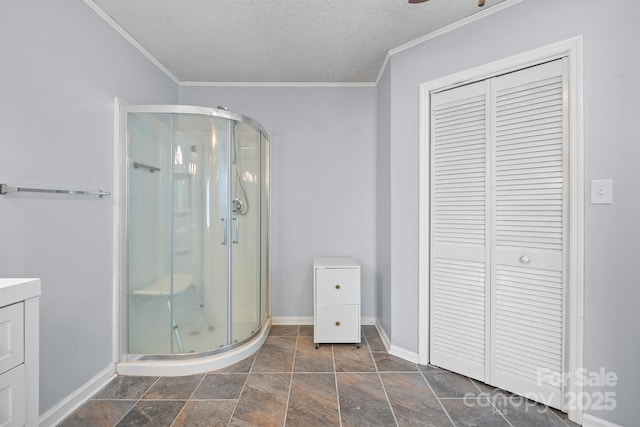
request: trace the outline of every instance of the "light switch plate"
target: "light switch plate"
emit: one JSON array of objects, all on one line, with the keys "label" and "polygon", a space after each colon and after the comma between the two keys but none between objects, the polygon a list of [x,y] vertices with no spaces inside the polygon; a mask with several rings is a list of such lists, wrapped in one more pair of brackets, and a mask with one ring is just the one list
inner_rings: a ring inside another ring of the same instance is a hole
[{"label": "light switch plate", "polygon": [[602,180],[591,180],[591,204],[612,204],[612,179],[604,179]]}]

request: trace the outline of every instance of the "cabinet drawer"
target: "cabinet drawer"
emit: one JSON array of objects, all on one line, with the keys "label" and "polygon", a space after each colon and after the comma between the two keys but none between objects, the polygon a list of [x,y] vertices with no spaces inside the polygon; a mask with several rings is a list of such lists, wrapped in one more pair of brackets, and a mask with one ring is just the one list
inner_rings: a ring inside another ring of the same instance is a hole
[{"label": "cabinet drawer", "polygon": [[6,307],[0,308],[0,374],[5,372],[24,362],[24,303],[20,302]]},{"label": "cabinet drawer", "polygon": [[25,366],[22,364],[13,369],[0,375],[0,422],[2,426],[24,426],[26,423],[26,387]]},{"label": "cabinet drawer", "polygon": [[316,269],[316,304],[360,304],[360,269]]},{"label": "cabinet drawer", "polygon": [[318,305],[316,308],[316,315],[314,327],[314,342],[356,342],[360,343],[360,324],[359,319],[360,313],[360,309],[359,305]]}]

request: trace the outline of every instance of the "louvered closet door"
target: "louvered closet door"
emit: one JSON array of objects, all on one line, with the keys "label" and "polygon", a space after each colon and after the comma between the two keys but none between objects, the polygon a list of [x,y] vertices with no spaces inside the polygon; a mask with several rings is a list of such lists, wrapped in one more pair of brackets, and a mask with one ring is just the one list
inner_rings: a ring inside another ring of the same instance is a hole
[{"label": "louvered closet door", "polygon": [[562,404],[562,386],[548,381],[564,371],[564,322],[567,195],[567,109],[566,60],[559,60],[431,95],[431,158],[430,361],[434,364],[559,408]]},{"label": "louvered closet door", "polygon": [[491,81],[493,182],[495,190],[492,196],[492,279],[491,342],[491,384],[519,394],[532,396],[552,406],[561,407],[562,388],[548,383],[549,372],[563,373],[565,261],[566,223],[567,210],[566,193],[567,136],[566,127],[566,84],[563,80],[564,59],[552,62],[495,78]]},{"label": "louvered closet door", "polygon": [[430,360],[432,364],[484,381],[485,359],[486,292],[489,273],[486,256],[487,234],[486,212],[488,201],[487,197],[486,136],[486,92],[485,83],[481,82],[432,95],[431,160],[431,308]]}]

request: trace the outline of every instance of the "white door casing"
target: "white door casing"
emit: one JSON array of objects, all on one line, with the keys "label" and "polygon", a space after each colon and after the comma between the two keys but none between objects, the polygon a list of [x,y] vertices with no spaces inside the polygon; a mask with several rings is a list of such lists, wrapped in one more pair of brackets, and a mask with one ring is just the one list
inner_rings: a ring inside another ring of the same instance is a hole
[{"label": "white door casing", "polygon": [[[578,37],[426,83],[421,85],[420,206],[420,304],[419,349],[420,363],[435,363],[430,349],[435,345],[429,339],[429,324],[436,290],[430,291],[429,273],[433,250],[438,251],[438,244],[430,247],[430,228],[435,220],[430,213],[432,178],[430,147],[433,130],[430,121],[431,102],[430,95],[462,84],[466,85],[560,58],[566,58],[567,73],[565,73],[563,98],[569,107],[563,121],[568,136],[563,155],[566,166],[563,170],[565,189],[562,213],[564,220],[564,234],[561,240],[566,250],[553,252],[549,247],[530,248],[529,257],[522,253],[518,235],[528,236],[529,241],[554,239],[553,233],[536,234],[536,224],[530,224],[519,230],[509,223],[493,224],[499,230],[496,235],[486,235],[495,244],[500,243],[500,255],[496,259],[496,266],[487,272],[494,279],[504,282],[506,277],[513,282],[513,269],[520,283],[520,291],[528,295],[527,302],[534,302],[532,311],[540,321],[535,327],[540,328],[545,319],[535,312],[535,302],[549,297],[537,291],[527,290],[529,278],[526,274],[536,273],[534,277],[547,283],[550,277],[538,274],[540,270],[551,272],[548,265],[559,264],[566,267],[559,279],[550,274],[552,283],[564,282],[566,292],[562,305],[566,314],[565,323],[555,329],[546,339],[557,343],[559,332],[563,343],[562,356],[550,365],[540,364],[547,369],[553,369],[560,364],[563,372],[574,372],[582,366],[583,312],[583,215],[584,199],[582,137],[582,38]],[[517,192],[499,193],[487,209],[507,209]],[[580,394],[582,386],[569,375],[564,395],[556,398],[561,401]],[[485,371],[485,378],[510,379],[507,370],[514,367],[503,364]],[[503,307],[511,296],[497,285],[490,289],[489,297],[495,298],[500,290]],[[582,412],[579,407],[565,407],[571,420],[581,422]],[[529,194],[539,198],[549,193],[553,186],[546,182],[547,187],[539,194]],[[510,262],[502,261],[510,246],[515,248]],[[517,161],[518,153],[512,152],[510,157],[501,156],[503,160]],[[494,343],[490,337],[485,337],[485,348],[490,349]],[[504,327],[509,321],[503,318],[502,334],[514,333]],[[518,269],[539,267],[547,262],[544,268],[526,272]],[[494,315],[489,320],[499,326],[500,322]],[[539,393],[549,397],[549,390],[544,388]],[[487,354],[490,359],[499,355],[494,351]],[[530,147],[522,149],[530,154],[536,150]],[[488,128],[487,133],[495,132],[496,128]],[[497,167],[510,167],[505,162]],[[515,266],[510,266],[509,262],[513,263],[516,253]],[[523,256],[528,265],[519,260]],[[494,93],[501,86],[494,86]],[[544,122],[545,117],[536,117]],[[567,163],[567,153],[571,153]],[[489,174],[493,173],[489,164]],[[507,353],[503,347],[500,352]]]}]

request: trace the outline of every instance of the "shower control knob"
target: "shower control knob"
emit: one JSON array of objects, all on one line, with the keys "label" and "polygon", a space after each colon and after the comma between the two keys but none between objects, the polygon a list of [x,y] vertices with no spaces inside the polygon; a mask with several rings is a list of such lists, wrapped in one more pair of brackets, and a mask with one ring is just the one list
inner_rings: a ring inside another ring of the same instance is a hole
[{"label": "shower control knob", "polygon": [[336,321],[335,324],[336,326],[340,326],[340,322],[338,321]]},{"label": "shower control knob", "polygon": [[340,289],[340,285],[338,284],[336,284],[335,287],[336,289]]}]

